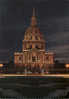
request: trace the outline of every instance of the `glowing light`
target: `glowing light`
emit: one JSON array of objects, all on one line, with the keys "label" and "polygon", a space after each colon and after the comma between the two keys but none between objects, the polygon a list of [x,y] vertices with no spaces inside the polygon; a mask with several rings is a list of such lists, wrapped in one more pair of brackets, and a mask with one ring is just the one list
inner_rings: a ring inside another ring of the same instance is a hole
[{"label": "glowing light", "polygon": [[69,64],[65,64],[67,65],[64,67],[69,68]]},{"label": "glowing light", "polygon": [[3,64],[0,64],[0,67],[3,67]]}]

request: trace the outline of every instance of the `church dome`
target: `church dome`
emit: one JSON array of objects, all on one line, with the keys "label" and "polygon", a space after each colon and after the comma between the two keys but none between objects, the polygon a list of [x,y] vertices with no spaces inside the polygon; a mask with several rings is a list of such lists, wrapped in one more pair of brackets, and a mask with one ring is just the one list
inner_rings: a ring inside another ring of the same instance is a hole
[{"label": "church dome", "polygon": [[39,27],[37,25],[37,20],[35,14],[35,10],[33,8],[33,17],[32,15],[30,26],[26,29],[25,33],[24,40],[43,40],[44,39],[42,33],[40,31]]}]

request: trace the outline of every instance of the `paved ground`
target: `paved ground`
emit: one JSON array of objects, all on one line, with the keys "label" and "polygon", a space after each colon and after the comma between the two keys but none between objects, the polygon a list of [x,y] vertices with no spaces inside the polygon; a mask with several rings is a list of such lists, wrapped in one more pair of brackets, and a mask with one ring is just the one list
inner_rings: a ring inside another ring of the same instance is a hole
[{"label": "paved ground", "polygon": [[[25,74],[26,75],[20,74],[0,74],[0,96],[5,97],[9,97],[13,99],[13,97],[17,97],[14,99],[17,99],[18,96],[18,99],[53,99],[55,98],[47,98],[48,96],[51,97],[56,97],[55,99],[57,99],[57,97],[63,97],[65,97],[61,99],[66,99],[68,98],[69,99],[69,75],[69,74],[47,74],[43,75],[45,74],[39,74],[41,75],[37,74],[36,75],[34,74],[27,74],[29,75]],[[35,98],[33,97],[35,96],[39,96],[41,98]],[[23,98],[25,97],[23,96],[27,96],[27,98]],[[34,98],[28,98],[29,97],[33,96],[32,97]],[[27,79],[24,78],[27,77]],[[58,98],[60,99],[62,98]],[[45,95],[45,98],[44,97]],[[22,98],[19,98],[20,97]]]}]

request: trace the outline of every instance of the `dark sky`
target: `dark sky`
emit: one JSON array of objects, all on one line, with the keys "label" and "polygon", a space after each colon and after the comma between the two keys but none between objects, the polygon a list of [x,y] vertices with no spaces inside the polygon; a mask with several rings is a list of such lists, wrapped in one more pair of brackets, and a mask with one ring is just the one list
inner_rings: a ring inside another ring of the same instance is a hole
[{"label": "dark sky", "polygon": [[44,35],[46,40],[46,49],[55,53],[56,53],[56,59],[58,59],[62,61],[69,61],[69,0],[0,0],[0,60],[8,60],[8,56],[10,56],[13,52],[17,50],[21,50],[22,42],[23,36],[24,38],[24,33],[26,29],[29,25],[31,16],[32,16],[32,8],[35,7],[36,9],[36,15],[38,19],[38,26],[39,26],[41,31]]}]

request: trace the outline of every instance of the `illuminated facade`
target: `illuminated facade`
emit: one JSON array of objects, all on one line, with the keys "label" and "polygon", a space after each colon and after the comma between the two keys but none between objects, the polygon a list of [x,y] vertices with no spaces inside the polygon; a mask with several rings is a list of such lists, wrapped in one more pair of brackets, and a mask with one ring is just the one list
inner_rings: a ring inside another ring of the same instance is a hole
[{"label": "illuminated facade", "polygon": [[31,20],[30,26],[26,29],[23,42],[22,45],[22,51],[20,52],[15,52],[14,55],[14,62],[16,67],[23,67],[23,66],[27,67],[31,66],[29,67],[33,68],[37,67],[35,68],[39,67],[41,71],[43,69],[45,70],[43,71],[48,71],[53,68],[54,62],[54,54],[51,52],[46,52],[45,48],[46,48],[45,44],[46,46],[46,41],[44,40],[43,35],[40,31],[40,30],[37,25],[37,20],[35,14],[35,9],[33,9],[33,14]]}]

